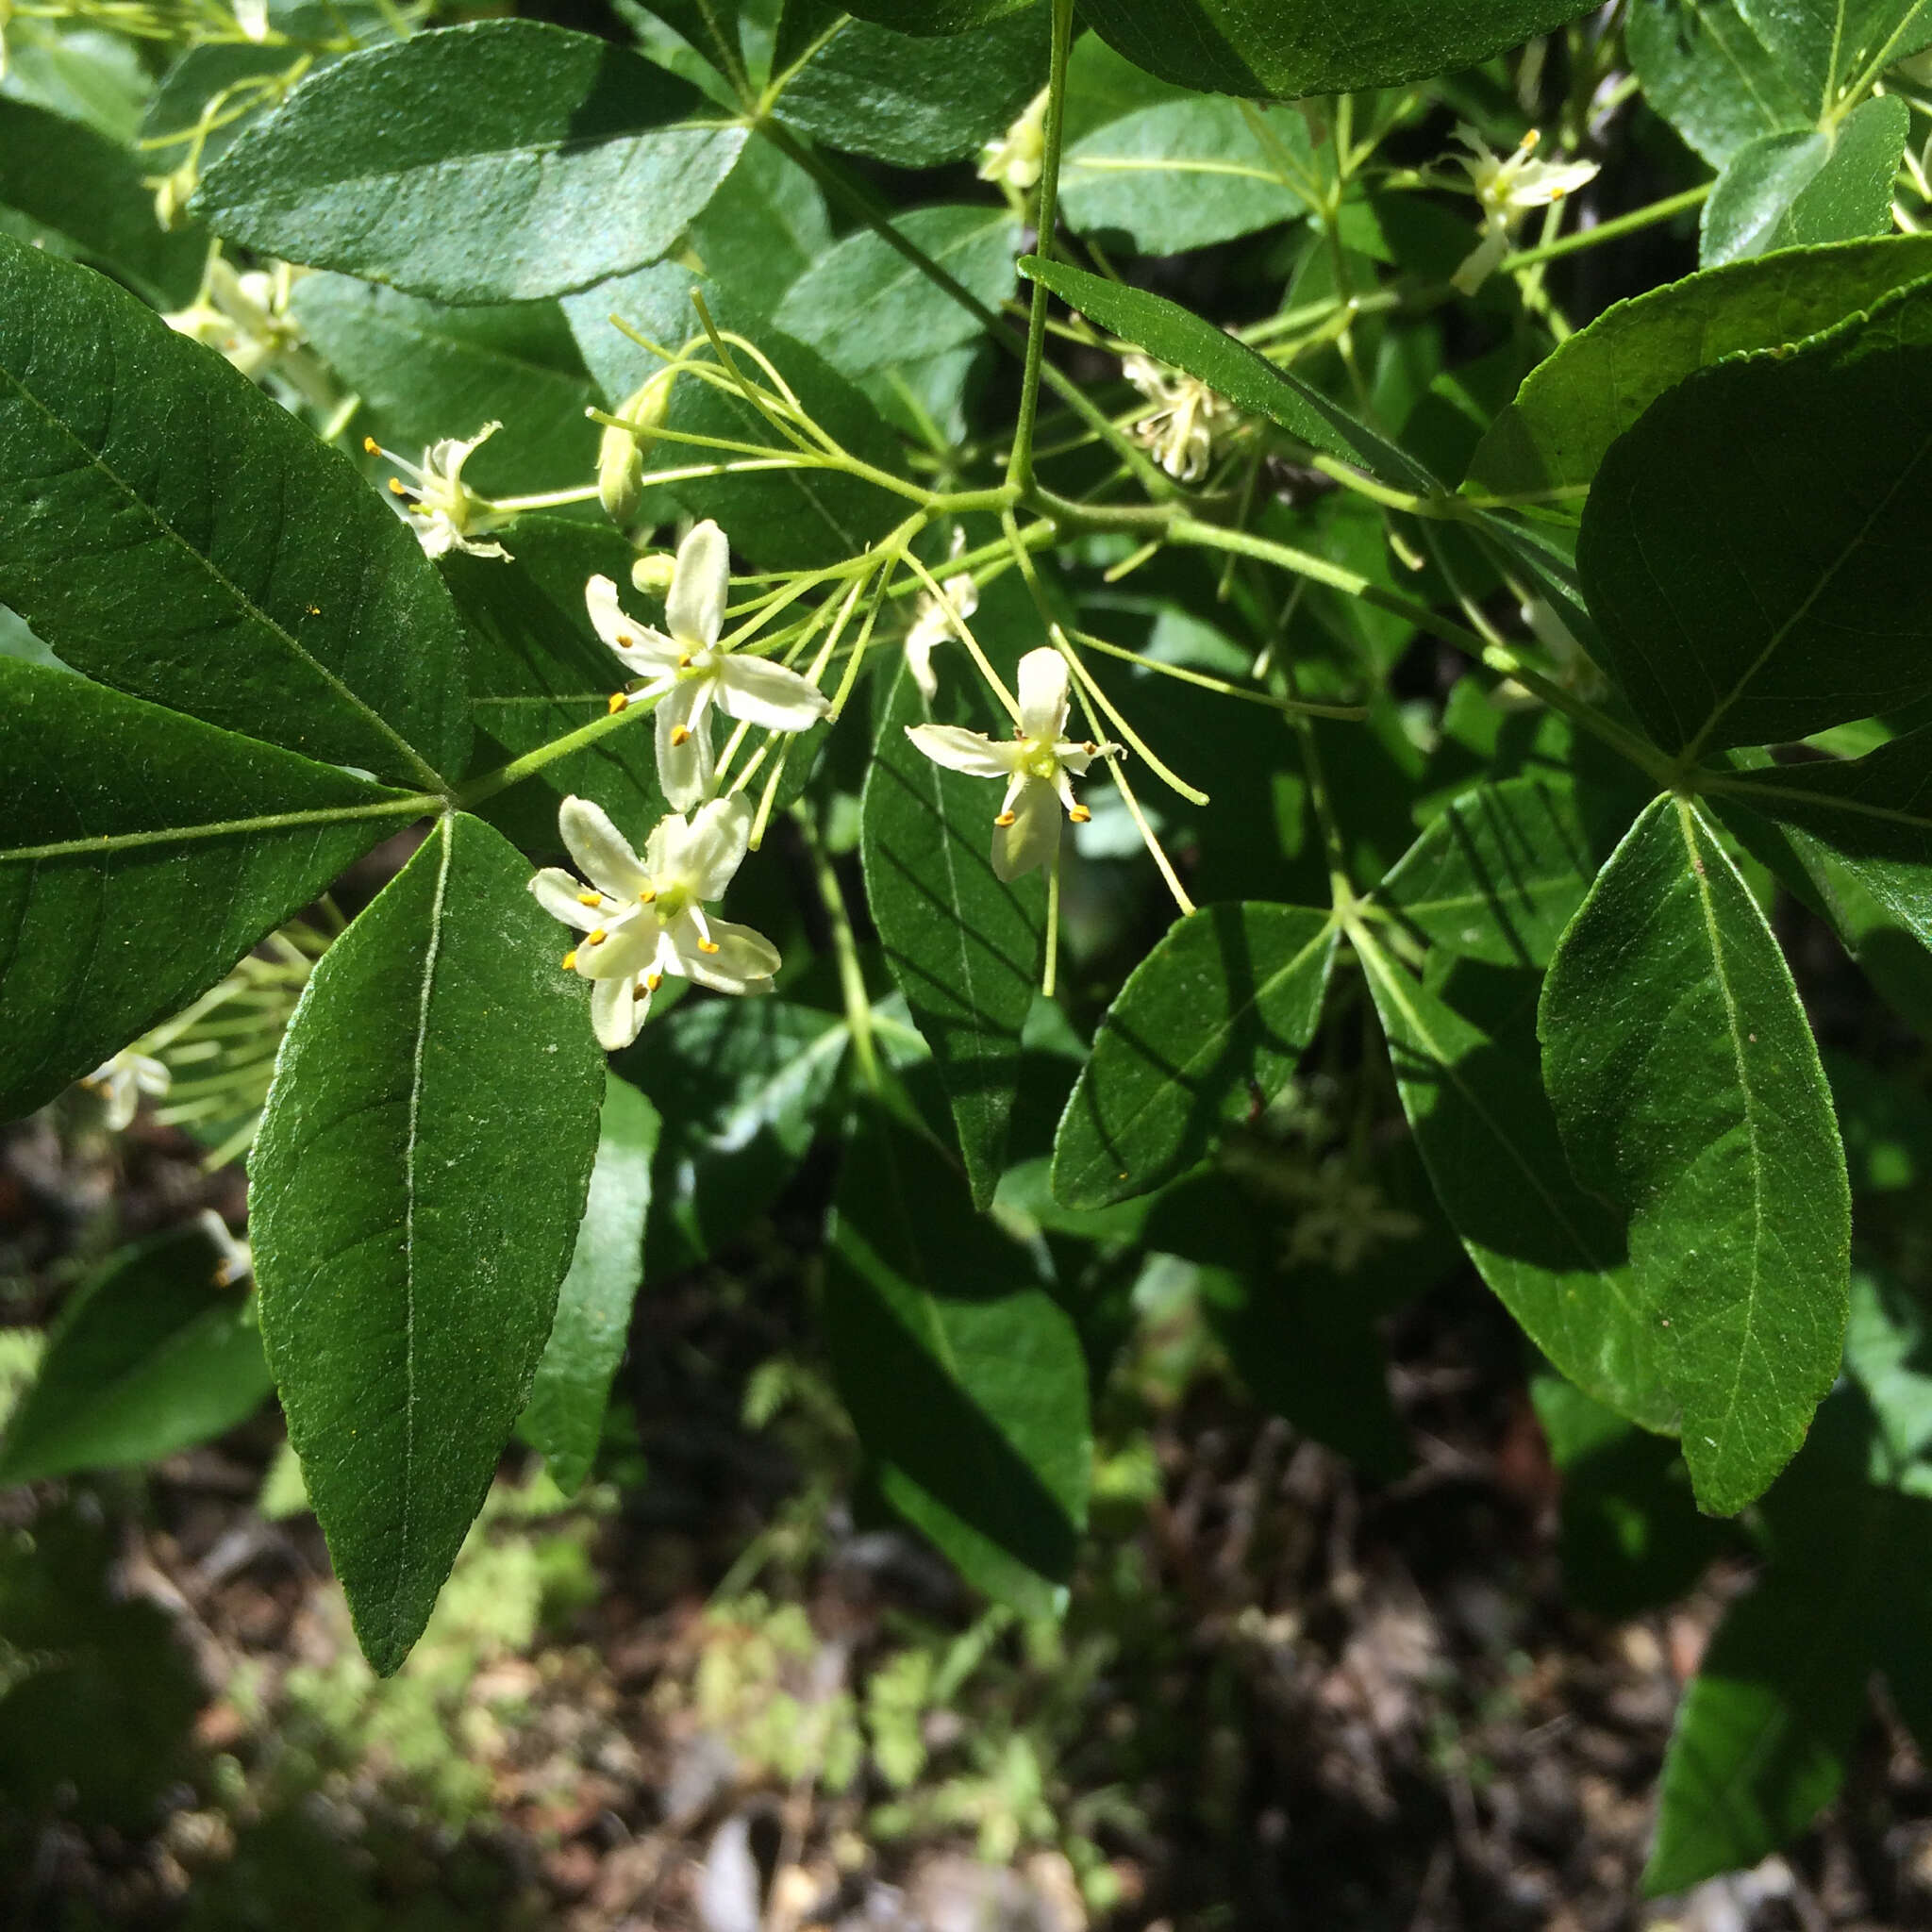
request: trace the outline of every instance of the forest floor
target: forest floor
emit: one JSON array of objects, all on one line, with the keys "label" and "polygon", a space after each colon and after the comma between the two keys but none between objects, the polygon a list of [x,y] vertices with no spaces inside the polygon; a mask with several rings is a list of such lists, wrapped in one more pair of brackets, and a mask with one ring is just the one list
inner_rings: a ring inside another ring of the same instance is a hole
[{"label": "forest floor", "polygon": [[[1242,1399],[1182,1309],[1142,1336],[1108,1400],[1132,1424],[1103,1430],[1093,1535],[1058,1629],[986,1612],[924,1548],[868,1512],[810,1346],[804,1283],[782,1210],[767,1245],[721,1268],[649,1287],[619,1391],[645,1425],[610,1442],[604,1478],[572,1500],[512,1453],[425,1639],[399,1675],[378,1683],[364,1666],[272,1415],[137,1477],[0,1491],[0,1542],[80,1553],[63,1571],[78,1631],[109,1601],[154,1606],[77,1664],[61,1740],[76,1768],[32,1803],[0,1777],[0,1925],[64,1932],[115,1925],[370,1932],[558,1927],[567,1932],[789,1932],[807,1926],[972,1932],[1305,1927],[1325,1932],[1593,1932],[1932,1926],[1932,1776],[1876,1705],[1840,1801],[1790,1855],[1677,1900],[1640,1899],[1655,1786],[1679,1692],[1747,1566],[1725,1558],[1672,1608],[1614,1622],[1568,1605],[1558,1560],[1560,1483],[1527,1396],[1520,1339],[1473,1283],[1439,1291],[1390,1325],[1392,1387],[1417,1457],[1409,1475],[1379,1486]],[[45,1114],[0,1142],[0,1320],[39,1322],[75,1253],[171,1223],[202,1205],[240,1210],[237,1176],[202,1177],[185,1142],[142,1122],[114,1148],[69,1133]]]}]

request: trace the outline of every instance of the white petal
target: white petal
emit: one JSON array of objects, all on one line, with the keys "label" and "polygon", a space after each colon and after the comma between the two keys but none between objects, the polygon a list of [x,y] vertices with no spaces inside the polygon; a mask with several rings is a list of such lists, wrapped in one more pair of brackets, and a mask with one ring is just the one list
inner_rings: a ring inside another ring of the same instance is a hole
[{"label": "white petal", "polygon": [[668,802],[682,812],[705,801],[713,786],[715,766],[708,710],[713,686],[710,678],[691,678],[678,684],[659,703],[655,715],[656,749],[659,783]]},{"label": "white petal", "polygon": [[578,896],[583,888],[575,877],[558,868],[545,868],[529,881],[529,889],[544,910],[555,918],[579,931],[592,930],[601,921],[600,910],[584,907]]},{"label": "white petal", "polygon": [[691,880],[692,891],[702,903],[721,898],[746,856],[754,814],[750,802],[741,793],[708,803],[693,818],[684,842],[678,869]]},{"label": "white petal", "polygon": [[715,644],[722,629],[728,594],[729,549],[726,538],[716,523],[707,519],[693,527],[679,547],[674,579],[666,602],[667,622],[673,637],[687,649],[707,649]]},{"label": "white petal", "polygon": [[1479,244],[1465,259],[1451,278],[1453,286],[1463,294],[1474,295],[1501,264],[1507,252],[1509,237],[1506,226],[1497,222],[1487,228]]},{"label": "white petal", "polygon": [[1009,775],[1022,751],[1017,743],[1002,743],[978,733],[954,726],[925,724],[906,727],[908,739],[927,757],[943,767],[978,777],[1000,777]]},{"label": "white petal", "polygon": [[1054,748],[1059,763],[1077,775],[1085,775],[1098,753],[1098,747],[1061,740]]},{"label": "white petal", "polygon": [[612,914],[604,927],[605,940],[593,944],[587,939],[575,948],[575,971],[585,979],[601,982],[615,978],[640,976],[649,969],[658,950],[660,924],[648,908],[635,904],[621,913]]},{"label": "white petal", "polygon": [[1052,647],[1041,647],[1026,654],[1018,666],[1018,692],[1021,724],[1027,738],[1055,741],[1063,736],[1069,708],[1068,696],[1069,671],[1065,658]]},{"label": "white petal", "polygon": [[677,644],[650,626],[631,619],[621,608],[616,585],[606,576],[592,576],[586,584],[586,604],[592,624],[602,641],[631,669],[643,675],[655,675],[675,668],[680,655]]},{"label": "white petal", "polygon": [[559,830],[567,850],[590,883],[621,902],[631,902],[649,881],[637,856],[599,805],[574,795],[564,800],[559,812]]},{"label": "white petal", "polygon": [[828,712],[830,700],[800,674],[769,660],[727,655],[717,663],[719,707],[732,717],[775,731],[805,731]]},{"label": "white petal", "polygon": [[1002,881],[1009,881],[1036,868],[1052,864],[1058,850],[1062,808],[1051,782],[1029,778],[1011,808],[1016,815],[1012,824],[995,826],[991,858],[993,872]]},{"label": "white petal", "polygon": [[633,977],[627,975],[618,978],[601,980],[593,987],[591,1005],[593,1029],[600,1045],[607,1051],[619,1051],[633,1044],[642,1025],[643,1014],[639,1008]]},{"label": "white petal", "polygon": [[779,954],[767,939],[749,927],[724,921],[709,922],[709,938],[717,951],[708,954],[696,944],[679,945],[680,964],[686,977],[715,991],[736,994],[765,991],[781,963]]},{"label": "white petal", "polygon": [[935,700],[938,691],[938,678],[930,664],[934,644],[943,637],[943,630],[927,626],[923,618],[907,636],[904,645],[905,658],[908,671],[928,706]]}]

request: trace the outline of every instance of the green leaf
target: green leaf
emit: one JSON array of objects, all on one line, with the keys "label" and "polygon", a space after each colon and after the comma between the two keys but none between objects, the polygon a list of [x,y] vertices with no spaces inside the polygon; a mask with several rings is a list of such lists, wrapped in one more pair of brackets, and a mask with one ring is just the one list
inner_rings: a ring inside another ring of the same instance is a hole
[{"label": "green leaf", "polygon": [[1223,1127],[1252,1116],[1282,1091],[1319,1025],[1337,943],[1337,929],[1329,914],[1267,903],[1207,907],[1177,922],[1134,971],[1109,1008],[1067,1105],[1055,1142],[1054,1192],[1064,1207],[1096,1209],[1151,1191],[1205,1157]]},{"label": "green leaf", "polygon": [[1141,108],[1088,133],[1070,146],[1064,158],[1060,190],[1062,214],[1074,231],[1146,255],[1177,255],[1299,218],[1307,209],[1295,182],[1308,183],[1314,173],[1307,123],[1294,112],[1269,113],[1266,143],[1253,129],[1241,105],[1230,99],[1196,96]]},{"label": "green leaf", "polygon": [[[841,375],[855,378],[890,364],[929,357],[980,339],[984,325],[950,295],[870,229],[847,237],[823,256],[787,291],[772,317],[781,330],[817,351]],[[941,205],[910,211],[894,225],[988,308],[996,310],[1013,293],[1020,228],[1007,208]]]},{"label": "green leaf", "polygon": [[1074,1323],[1037,1284],[1025,1251],[974,1212],[957,1174],[924,1136],[871,1112],[861,1119],[846,1150],[826,1270],[823,1320],[838,1384],[886,1501],[944,1551],[973,1586],[1029,1615],[1055,1615],[1085,1527],[1091,1452],[1086,1370]]},{"label": "green leaf", "polygon": [[1153,74],[1198,91],[1289,99],[1396,84],[1465,67],[1549,31],[1590,9],[1576,0],[1332,0],[1322,6],[1284,6],[1281,0],[1082,0],[1082,15],[1112,46]]},{"label": "green leaf", "polygon": [[199,285],[207,249],[206,237],[193,230],[163,231],[157,221],[154,190],[143,185],[142,169],[127,151],[83,124],[25,102],[0,96],[0,154],[6,158],[0,175],[0,200],[58,235],[82,258],[125,278],[159,308],[180,308],[192,301]]},{"label": "green leaf", "polygon": [[597,1151],[573,1258],[558,1292],[556,1315],[520,1425],[526,1440],[544,1456],[551,1477],[566,1494],[575,1494],[593,1464],[612,1379],[625,1354],[632,1305],[642,1277],[644,1231],[651,1195],[651,1169],[659,1131],[658,1115],[642,1094],[613,1074],[608,1077]]},{"label": "green leaf", "polygon": [[595,1148],[604,1074],[581,982],[558,970],[559,930],[527,894],[528,862],[479,820],[445,816],[408,865],[321,960],[286,1038],[251,1164],[252,1229],[264,1340],[297,1453],[365,1654],[380,1673],[395,1670],[423,1628],[528,1392],[577,1232]]},{"label": "green leaf", "polygon": [[1668,1328],[1663,1374],[1681,1409],[1682,1444],[1701,1506],[1713,1514],[1733,1514],[1759,1494],[1794,1453],[1839,1369],[1847,1307],[1850,1201],[1842,1151],[1816,1047],[1781,951],[1709,822],[1695,805],[1670,796],[1654,801],[1618,849],[1561,942],[1539,1010],[1545,1078],[1573,1169],[1629,1209],[1631,1263],[1643,1305]]},{"label": "green leaf", "polygon": [[[760,308],[735,290],[721,288],[676,263],[664,263],[566,298],[564,307],[587,363],[613,408],[663,366],[658,358],[612,325],[612,316],[674,351],[701,334],[692,294],[702,293],[719,329],[746,336],[772,360],[811,417],[860,460],[890,474],[904,474],[901,447],[871,402],[812,350],[777,331]],[[905,499],[841,471],[798,469],[696,479],[663,487],[672,501],[647,493],[641,516],[672,521],[677,513],[713,517],[729,534],[741,558],[768,569],[808,568],[848,559],[893,528],[904,514]],[[782,455],[792,451],[749,402],[696,380],[677,381],[665,425],[677,433],[751,442]],[[710,459],[704,447],[663,441],[647,458],[646,471],[687,467]]]},{"label": "green leaf", "polygon": [[486,494],[533,493],[578,485],[594,474],[599,430],[583,414],[595,396],[567,322],[555,302],[458,308],[335,275],[316,274],[297,281],[291,303],[299,326],[348,387],[382,420],[382,440],[400,442],[404,456],[444,437],[470,437],[487,422],[500,422],[504,429],[465,465],[464,480]]},{"label": "green leaf", "polygon": [[1658,398],[1695,371],[1743,352],[1781,347],[1830,327],[1932,271],[1932,235],[1794,250],[1703,272],[1616,306],[1570,339],[1534,371],[1485,437],[1469,469],[1470,480],[1497,494],[1527,493],[1589,486],[1610,445]]},{"label": "green leaf", "polygon": [[1600,1195],[1580,1186],[1564,1161],[1527,1031],[1473,1019],[1418,983],[1374,946],[1357,944],[1388,1043],[1403,1105],[1442,1208],[1486,1283],[1552,1363],[1592,1398],[1648,1429],[1674,1428],[1677,1407],[1661,1369],[1666,1335],[1640,1296],[1627,1266],[1624,1221]]},{"label": "green leaf", "polygon": [[453,303],[502,303],[552,297],[662,258],[728,175],[748,136],[683,82],[613,43],[537,22],[495,19],[418,34],[400,43],[351,55],[309,77],[274,115],[247,130],[208,173],[194,207],[222,236],[291,260],[337,270]]},{"label": "green leaf", "polygon": [[[970,157],[985,142],[1001,136],[1047,81],[1050,25],[1047,7],[1020,8],[1006,19],[985,13],[986,24],[962,34],[934,37],[923,26],[894,32],[886,24],[846,19],[784,81],[773,109],[780,121],[832,146],[908,168],[931,167]],[[913,8],[922,23],[933,17],[923,2]]]},{"label": "green leaf", "polygon": [[413,537],[348,463],[214,354],[175,333],[140,302],[99,275],[0,237],[0,594],[74,669],[233,730],[420,787],[460,766],[467,743],[458,625],[447,596]]},{"label": "green leaf", "polygon": [[853,0],[847,10],[864,20],[911,35],[952,36],[972,28],[980,27],[1040,5],[1040,0]]},{"label": "green leaf", "polygon": [[1545,966],[1596,872],[1573,787],[1550,776],[1526,776],[1478,788],[1452,803],[1384,880],[1377,895],[1432,941],[1451,952],[1501,966]]},{"label": "green leaf", "polygon": [[891,974],[934,1057],[954,1114],[974,1202],[990,1205],[1003,1165],[1020,1068],[1021,1033],[1039,984],[1043,940],[1045,887],[1038,873],[1006,884],[992,874],[991,845],[998,795],[987,782],[944,769],[924,755],[905,734],[923,715],[918,688],[902,663],[896,670],[863,792],[861,846],[867,899]]},{"label": "green leaf", "polygon": [[[471,703],[476,741],[466,776],[479,776],[607,715],[610,694],[626,681],[624,668],[590,624],[584,590],[592,575],[610,577],[633,609],[647,608],[627,579],[633,550],[622,533],[607,526],[533,514],[520,519],[510,535],[512,560],[448,554],[438,564],[469,627]],[[634,721],[585,749],[558,758],[478,809],[531,854],[559,855],[557,815],[563,798],[574,794],[596,801],[639,845],[669,808],[659,787],[648,714],[641,710]]]},{"label": "green leaf", "polygon": [[1698,373],[1661,398],[1607,453],[1584,518],[1577,559],[1609,664],[1653,739],[1687,762],[1709,749],[1787,741],[1905,704],[1932,689],[1932,612],[1912,560],[1932,553],[1932,285],[1919,284],[1790,352],[1742,358]]},{"label": "green leaf", "polygon": [[1726,166],[1703,211],[1701,258],[1707,267],[1783,249],[1890,234],[1893,192],[1909,127],[1909,110],[1903,100],[1889,97],[1864,102],[1831,131],[1803,130],[1766,136],[1739,151]]},{"label": "green leaf", "polygon": [[1722,168],[1752,142],[1769,134],[1824,128],[1844,98],[1859,99],[1886,66],[1932,41],[1932,8],[1922,0],[1634,0],[1627,29],[1629,53],[1646,98],[1707,161]]},{"label": "green leaf", "polygon": [[1211,323],[1168,299],[1065,264],[1028,255],[1020,260],[1021,273],[1041,283],[1104,328],[1201,380],[1241,409],[1273,421],[1313,447],[1362,466],[1399,489],[1430,491],[1438,487],[1425,470],[1392,443],[1298,377],[1273,363]]},{"label": "green leaf", "polygon": [[813,177],[767,140],[749,142],[739,162],[689,232],[689,243],[710,276],[756,300],[791,284],[832,245],[832,233],[824,197]]},{"label": "green leaf", "polygon": [[0,1119],[29,1111],[207,991],[254,944],[305,906],[362,852],[421,812],[421,802],[92,684],[67,672],[0,657],[0,1037],[7,1041]]},{"label": "green leaf", "polygon": [[245,1290],[217,1281],[223,1254],[199,1226],[191,1225],[120,1254],[73,1295],[51,1336],[37,1378],[11,1418],[0,1452],[0,1485],[41,1480],[86,1470],[146,1463],[222,1434],[252,1414],[270,1393],[271,1382]]}]

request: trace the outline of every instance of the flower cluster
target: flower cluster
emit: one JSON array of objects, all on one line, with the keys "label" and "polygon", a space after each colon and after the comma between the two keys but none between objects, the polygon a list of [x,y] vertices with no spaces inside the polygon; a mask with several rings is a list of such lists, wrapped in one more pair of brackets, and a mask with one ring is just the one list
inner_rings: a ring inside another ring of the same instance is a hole
[{"label": "flower cluster", "polygon": [[1123,374],[1156,407],[1134,425],[1134,435],[1172,478],[1189,484],[1200,482],[1208,473],[1217,442],[1239,420],[1234,406],[1195,377],[1169,368],[1138,352],[1123,358]]},{"label": "flower cluster", "polygon": [[1452,276],[1454,286],[1464,294],[1474,294],[1505,259],[1514,229],[1524,214],[1559,201],[1594,179],[1601,170],[1591,162],[1547,163],[1534,158],[1541,136],[1532,128],[1508,157],[1500,158],[1471,126],[1463,125],[1456,137],[1470,152],[1456,158],[1467,173],[1483,215],[1483,239]]}]

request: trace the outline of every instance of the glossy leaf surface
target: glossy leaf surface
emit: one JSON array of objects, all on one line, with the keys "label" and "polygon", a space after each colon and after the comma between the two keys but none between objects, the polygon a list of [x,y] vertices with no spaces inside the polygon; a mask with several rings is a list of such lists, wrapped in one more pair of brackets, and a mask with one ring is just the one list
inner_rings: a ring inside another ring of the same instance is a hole
[{"label": "glossy leaf surface", "polygon": [[613,1377],[625,1354],[632,1305],[643,1274],[643,1241],[651,1194],[651,1173],[660,1127],[657,1112],[639,1091],[613,1074],[608,1077],[596,1156],[570,1267],[558,1291],[557,1311],[522,1420],[522,1433],[545,1457],[550,1475],[566,1494],[575,1494],[592,1467]]},{"label": "glossy leaf surface", "polygon": [[211,1439],[246,1419],[269,1395],[271,1383],[245,1286],[219,1283],[220,1252],[201,1228],[192,1224],[118,1256],[74,1294],[51,1335],[37,1377],[12,1416],[0,1447],[0,1485],[150,1461]]},{"label": "glossy leaf surface", "polygon": [[990,1203],[1002,1167],[1019,1073],[1021,1035],[1039,983],[1043,939],[1045,887],[1037,872],[1005,883],[992,873],[990,845],[1000,795],[990,783],[939,767],[907,738],[905,727],[924,717],[917,687],[904,667],[898,670],[864,788],[861,845],[869,907],[894,978],[933,1054],[949,1099],[975,1203]]},{"label": "glossy leaf surface", "polygon": [[0,238],[0,594],[74,669],[228,728],[418,787],[459,767],[469,734],[461,702],[461,637],[446,594],[413,537],[349,464],[214,354],[188,341],[105,277]]},{"label": "glossy leaf surface", "polygon": [[908,34],[950,36],[971,28],[986,25],[1040,5],[1040,0],[858,0],[846,9],[858,17]]},{"label": "glossy leaf surface", "polygon": [[1377,948],[1361,954],[1407,1117],[1441,1204],[1484,1279],[1536,1344],[1565,1375],[1605,1406],[1653,1430],[1672,1429],[1677,1408],[1662,1375],[1664,1338],[1631,1275],[1624,1220],[1599,1193],[1580,1184],[1564,1160],[1524,1015],[1513,1027],[1464,1015],[1449,1001],[1419,984]]},{"label": "glossy leaf surface", "polygon": [[1082,0],[1082,15],[1110,43],[1151,74],[1202,92],[1289,99],[1393,84],[1464,67],[1555,28],[1589,9],[1574,0],[1331,0],[1331,4],[1284,6],[1280,0]]},{"label": "glossy leaf surface", "polygon": [[[1910,560],[1932,552],[1932,289],[1910,289],[1786,356],[1755,357],[1700,372],[1657,401],[1607,456],[1585,517],[1577,558],[1611,667],[1651,735],[1669,751],[1686,753],[1790,740],[1902,704],[1932,689],[1932,615]],[[1806,478],[1802,506],[1792,492],[1794,476]]]},{"label": "glossy leaf surface", "polygon": [[1452,952],[1500,966],[1546,966],[1571,916],[1580,905],[1595,869],[1573,789],[1546,777],[1524,777],[1474,790],[1449,805],[1383,882],[1379,897],[1435,943]]},{"label": "glossy leaf surface", "polygon": [[1588,486],[1611,445],[1666,391],[1702,367],[1742,352],[1779,347],[1829,328],[1889,293],[1932,273],[1932,237],[1900,237],[1789,252],[1707,271],[1613,307],[1539,365],[1485,437],[1471,465],[1470,479],[1501,495]]},{"label": "glossy leaf surface", "polygon": [[1054,1191],[1064,1207],[1098,1208],[1150,1191],[1204,1157],[1222,1127],[1251,1116],[1279,1095],[1318,1027],[1338,936],[1329,915],[1309,909],[1257,903],[1206,907],[1177,923],[1133,973],[1107,1014],[1059,1124],[1055,1146]]},{"label": "glossy leaf surface", "polygon": [[365,1652],[379,1672],[393,1671],[423,1628],[528,1391],[575,1243],[595,1148],[604,1074],[581,982],[558,970],[559,929],[526,892],[530,865],[486,824],[461,815],[443,819],[408,864],[322,959],[288,1034],[251,1163],[252,1225],[264,1341],[308,1484]]},{"label": "glossy leaf surface", "polygon": [[349,56],[309,77],[275,114],[247,131],[208,173],[195,207],[222,236],[304,265],[326,267],[453,303],[541,300],[629,270],[665,255],[729,173],[747,137],[686,84],[613,43],[536,22],[494,19],[420,34],[403,42]]},{"label": "glossy leaf surface", "polygon": [[1545,1078],[1574,1171],[1630,1211],[1630,1257],[1643,1304],[1667,1329],[1663,1379],[1681,1406],[1683,1449],[1703,1507],[1730,1515],[1759,1494],[1803,1441],[1812,1412],[1838,1373],[1847,1310],[1850,1202],[1841,1145],[1816,1048],[1781,951],[1709,823],[1695,807],[1664,797],[1648,808],[1606,868],[1565,937],[1547,977],[1540,1012]]},{"label": "glossy leaf surface", "polygon": [[846,1148],[825,1282],[824,1320],[839,1387],[886,1500],[950,1557],[971,1584],[1029,1615],[1052,1614],[1074,1564],[1086,1517],[1091,1447],[1085,1364],[1072,1319],[1036,1284],[1026,1252],[975,1211],[958,1174],[924,1135],[874,1114],[864,1118]]},{"label": "glossy leaf surface", "polygon": [[363,780],[123,695],[58,670],[0,657],[0,1038],[7,1041],[0,1081],[0,1119],[32,1110],[213,985],[258,941],[325,890],[350,862],[421,809]]}]

